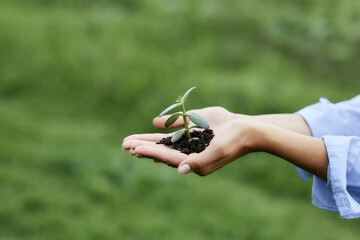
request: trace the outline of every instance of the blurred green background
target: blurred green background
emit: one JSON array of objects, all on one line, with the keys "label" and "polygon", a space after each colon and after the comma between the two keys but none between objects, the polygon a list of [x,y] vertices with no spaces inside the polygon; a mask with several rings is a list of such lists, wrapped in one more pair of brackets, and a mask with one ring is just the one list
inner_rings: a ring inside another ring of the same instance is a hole
[{"label": "blurred green background", "polygon": [[293,112],[318,101],[319,97],[326,97],[334,102],[349,99],[359,93],[360,59],[360,1],[333,0],[329,1],[313,0],[123,0],[2,0],[0,4],[0,239],[78,239],[287,239],[358,239],[360,232],[360,220],[342,220],[337,213],[321,210],[311,205],[311,182],[302,182],[291,165],[281,159],[262,153],[247,156],[204,178],[193,175],[179,176],[176,170],[150,160],[131,158],[127,151],[121,151],[122,139],[129,134],[160,131],[152,127],[152,118],[192,86],[198,87],[187,103],[188,109],[219,105],[237,113],[254,114]]}]

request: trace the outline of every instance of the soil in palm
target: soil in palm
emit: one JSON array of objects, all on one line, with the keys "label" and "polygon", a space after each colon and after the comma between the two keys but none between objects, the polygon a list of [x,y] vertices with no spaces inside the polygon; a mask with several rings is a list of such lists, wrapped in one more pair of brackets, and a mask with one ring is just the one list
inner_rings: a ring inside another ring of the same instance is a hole
[{"label": "soil in palm", "polygon": [[172,148],[177,150],[183,153],[188,154],[195,153],[199,153],[206,149],[213,137],[214,137],[213,130],[209,129],[205,129],[204,131],[196,131],[191,132],[191,137],[194,138],[196,137],[200,139],[196,140],[193,140],[189,142],[185,134],[185,132],[182,136],[177,142],[173,143],[171,141],[171,137],[164,138],[159,142],[156,143],[159,144],[163,144],[168,146],[172,146]]}]

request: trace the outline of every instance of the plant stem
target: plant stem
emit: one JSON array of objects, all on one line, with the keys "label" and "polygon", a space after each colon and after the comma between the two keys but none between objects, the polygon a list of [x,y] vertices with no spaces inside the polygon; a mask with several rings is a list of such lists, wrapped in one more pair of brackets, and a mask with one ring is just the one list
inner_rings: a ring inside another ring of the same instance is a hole
[{"label": "plant stem", "polygon": [[183,103],[182,102],[181,106],[183,113],[184,126],[186,135],[188,140],[191,139],[191,134],[190,136],[189,128],[188,126],[186,113],[185,108]]}]

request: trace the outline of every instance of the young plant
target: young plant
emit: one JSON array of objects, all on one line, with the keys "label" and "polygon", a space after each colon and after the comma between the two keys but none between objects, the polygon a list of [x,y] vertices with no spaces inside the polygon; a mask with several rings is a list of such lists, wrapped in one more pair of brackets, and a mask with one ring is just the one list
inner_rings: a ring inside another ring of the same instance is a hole
[{"label": "young plant", "polygon": [[[193,140],[198,140],[198,138],[191,138],[191,135],[189,130],[193,128],[209,128],[209,124],[206,119],[201,116],[201,115],[194,113],[187,113],[185,109],[184,104],[188,96],[192,90],[196,88],[197,87],[191,87],[183,96],[179,96],[176,101],[176,103],[170,106],[160,113],[159,117],[160,117],[177,107],[181,107],[182,112],[177,112],[173,114],[169,117],[165,123],[165,127],[168,127],[174,123],[178,118],[182,116],[184,121],[184,128],[180,130],[177,131],[171,138],[171,142],[174,143],[180,139],[185,132],[185,134],[189,142]],[[191,121],[196,125],[188,126],[187,119],[188,116]]]}]

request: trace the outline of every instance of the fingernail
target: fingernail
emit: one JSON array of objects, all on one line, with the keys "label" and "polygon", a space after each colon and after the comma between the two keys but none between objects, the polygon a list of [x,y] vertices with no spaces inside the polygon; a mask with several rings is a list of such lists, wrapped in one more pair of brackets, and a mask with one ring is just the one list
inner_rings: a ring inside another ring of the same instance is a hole
[{"label": "fingernail", "polygon": [[181,174],[186,174],[191,172],[192,171],[190,166],[189,164],[186,164],[182,165],[182,166],[178,168],[178,173]]}]

